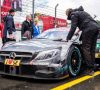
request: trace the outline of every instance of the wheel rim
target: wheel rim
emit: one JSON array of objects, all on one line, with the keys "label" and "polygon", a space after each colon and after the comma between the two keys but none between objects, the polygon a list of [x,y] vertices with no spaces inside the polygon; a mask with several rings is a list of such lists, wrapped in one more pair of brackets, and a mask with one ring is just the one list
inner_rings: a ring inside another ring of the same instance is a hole
[{"label": "wheel rim", "polygon": [[71,67],[73,72],[76,73],[79,71],[80,67],[80,59],[78,54],[77,51],[73,51],[73,52],[71,56]]}]

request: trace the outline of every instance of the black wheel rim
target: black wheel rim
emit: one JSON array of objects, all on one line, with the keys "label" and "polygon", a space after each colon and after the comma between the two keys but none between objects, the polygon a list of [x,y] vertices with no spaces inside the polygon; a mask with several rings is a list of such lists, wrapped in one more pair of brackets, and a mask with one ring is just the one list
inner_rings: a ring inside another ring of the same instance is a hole
[{"label": "black wheel rim", "polygon": [[72,53],[71,60],[71,67],[73,72],[75,72],[79,71],[80,60],[78,59],[80,59],[78,54],[77,51],[75,51]]}]

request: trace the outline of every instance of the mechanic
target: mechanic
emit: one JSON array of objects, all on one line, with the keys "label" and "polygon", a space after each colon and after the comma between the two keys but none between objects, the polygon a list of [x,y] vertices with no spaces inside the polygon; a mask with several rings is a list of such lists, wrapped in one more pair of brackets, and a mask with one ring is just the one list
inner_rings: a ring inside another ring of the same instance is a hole
[{"label": "mechanic", "polygon": [[22,24],[22,31],[21,29],[22,33],[21,31],[22,37],[22,38],[26,37],[26,39],[31,39],[32,37],[32,33],[33,29],[32,31],[33,24],[31,15],[27,15],[26,18],[26,19]]},{"label": "mechanic", "polygon": [[10,9],[9,12],[9,14],[4,17],[4,27],[2,40],[3,46],[6,42],[11,41],[16,41],[15,33],[16,31],[15,27],[14,22],[13,16],[15,15],[15,10],[14,9]]},{"label": "mechanic", "polygon": [[82,31],[82,44],[83,58],[85,62],[86,66],[86,70],[84,72],[85,74],[92,75],[94,74],[94,71],[96,67],[95,60],[95,49],[97,37],[99,32],[99,28],[100,28],[96,21],[86,12],[84,10],[82,6],[81,6],[77,9],[72,9],[70,8],[66,10],[66,14],[68,18],[66,19],[71,20],[71,26],[70,31],[67,37],[67,41],[71,40],[72,36],[73,36],[75,31],[77,27]]}]

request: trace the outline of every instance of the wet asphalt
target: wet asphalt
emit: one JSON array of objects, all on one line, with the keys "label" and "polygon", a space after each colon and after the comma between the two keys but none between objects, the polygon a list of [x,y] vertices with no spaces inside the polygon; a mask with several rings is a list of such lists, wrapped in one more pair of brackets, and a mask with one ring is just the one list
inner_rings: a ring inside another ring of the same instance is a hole
[{"label": "wet asphalt", "polygon": [[[0,76],[0,90],[49,90],[56,87],[66,83],[69,82],[70,82],[78,78],[83,77],[82,75],[75,78],[73,78],[69,77],[63,80],[57,81],[53,80],[55,81],[43,80],[38,80],[30,79],[22,78],[12,77],[4,76]],[[100,90],[100,75],[97,76],[92,78],[76,85],[71,87],[71,88],[65,90]]]},{"label": "wet asphalt", "polygon": [[100,90],[100,75],[98,76],[97,76],[88,80],[85,81],[75,86],[68,89],[66,90]]}]

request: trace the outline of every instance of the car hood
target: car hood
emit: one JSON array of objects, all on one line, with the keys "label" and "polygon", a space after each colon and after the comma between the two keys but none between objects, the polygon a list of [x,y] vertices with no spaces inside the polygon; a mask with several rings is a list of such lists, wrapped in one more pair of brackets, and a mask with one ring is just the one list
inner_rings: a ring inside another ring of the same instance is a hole
[{"label": "car hood", "polygon": [[0,50],[3,51],[13,51],[26,52],[35,52],[38,51],[36,52],[40,51],[49,50],[57,48],[61,48],[64,43],[65,42],[56,41],[41,39],[36,40],[23,41],[16,43],[7,45]]}]

